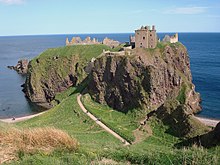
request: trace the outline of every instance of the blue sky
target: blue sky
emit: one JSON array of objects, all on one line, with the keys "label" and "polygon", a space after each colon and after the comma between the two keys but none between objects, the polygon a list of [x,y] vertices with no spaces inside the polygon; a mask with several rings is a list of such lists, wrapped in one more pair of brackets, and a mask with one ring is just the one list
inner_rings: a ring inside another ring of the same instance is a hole
[{"label": "blue sky", "polygon": [[111,33],[132,32],[142,25],[156,25],[157,32],[220,32],[220,0],[186,0],[182,1],[172,0],[94,0],[0,0],[0,36],[9,35],[21,35],[44,34],[64,34],[87,33]]}]

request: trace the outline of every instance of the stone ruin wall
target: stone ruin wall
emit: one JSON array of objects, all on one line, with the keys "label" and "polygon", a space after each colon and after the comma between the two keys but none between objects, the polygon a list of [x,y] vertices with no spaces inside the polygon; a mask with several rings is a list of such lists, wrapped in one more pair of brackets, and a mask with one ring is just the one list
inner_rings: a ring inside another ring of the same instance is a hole
[{"label": "stone ruin wall", "polygon": [[112,48],[114,48],[120,45],[120,42],[118,41],[113,40],[106,37],[102,42],[99,42],[96,38],[90,39],[92,38],[88,37],[84,40],[83,40],[79,37],[73,37],[70,42],[68,38],[66,38],[66,46],[77,45],[88,45],[99,44],[103,44],[108,46]]}]

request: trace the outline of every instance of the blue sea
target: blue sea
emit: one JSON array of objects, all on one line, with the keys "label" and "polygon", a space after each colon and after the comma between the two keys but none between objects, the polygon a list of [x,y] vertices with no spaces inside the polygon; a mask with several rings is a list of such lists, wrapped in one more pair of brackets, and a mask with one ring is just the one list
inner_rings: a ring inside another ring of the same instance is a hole
[{"label": "blue sea", "polygon": [[[16,117],[33,114],[38,112],[38,108],[31,104],[24,96],[21,86],[25,81],[25,77],[17,74],[16,72],[7,68],[8,65],[15,65],[19,59],[25,59],[23,58],[31,59],[47,49],[64,46],[65,44],[66,37],[80,36],[82,38],[89,36],[98,38],[99,41],[106,37],[123,42],[129,41],[129,33],[124,34],[90,34],[68,35],[59,35],[25,36],[20,36],[0,37],[0,118]],[[192,75],[193,75],[193,82],[196,87],[196,91],[201,94],[203,111],[199,115],[204,117],[220,119],[220,33],[179,33],[179,40],[187,47],[190,58]],[[159,36],[161,39],[165,34],[159,32]]]}]

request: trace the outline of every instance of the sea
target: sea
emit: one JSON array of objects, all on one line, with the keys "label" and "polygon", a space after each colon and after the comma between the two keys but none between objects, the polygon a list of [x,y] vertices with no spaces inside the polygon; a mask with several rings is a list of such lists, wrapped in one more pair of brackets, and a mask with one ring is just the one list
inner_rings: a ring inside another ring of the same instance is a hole
[{"label": "sea", "polygon": [[[100,41],[106,37],[123,42],[129,42],[129,37],[133,33],[123,33],[121,34],[82,34],[72,35],[68,34],[60,35],[44,35],[22,36],[0,36],[0,119],[6,118],[19,117],[34,114],[39,112],[39,108],[32,104],[29,100],[25,98],[21,85],[25,82],[25,76],[19,75],[14,71],[7,68],[7,66],[16,65],[18,60],[23,59],[28,59],[30,60],[44,51],[49,48],[52,48],[65,46],[66,36],[70,39],[74,36],[79,36],[83,39],[88,36],[97,38]],[[188,51],[190,57],[191,69],[194,83],[196,87],[196,91],[201,94],[202,102],[201,104],[203,109],[198,115],[203,117],[220,119],[220,33],[179,33],[179,41],[185,45]],[[164,37],[165,33],[161,33],[157,34],[161,39]],[[172,33],[166,33],[167,34],[174,34]]]}]

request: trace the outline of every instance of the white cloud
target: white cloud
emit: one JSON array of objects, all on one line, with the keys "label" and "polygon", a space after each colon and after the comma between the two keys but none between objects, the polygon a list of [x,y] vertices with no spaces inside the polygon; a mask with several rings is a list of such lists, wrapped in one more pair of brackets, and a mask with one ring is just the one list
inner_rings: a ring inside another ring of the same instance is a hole
[{"label": "white cloud", "polygon": [[25,3],[24,2],[24,0],[0,0],[0,3],[3,3],[8,5],[19,4]]},{"label": "white cloud", "polygon": [[178,8],[174,8],[169,10],[167,10],[163,13],[168,14],[190,14],[188,15],[192,14],[190,15],[194,14],[198,14],[205,13],[208,7],[182,7]]}]

